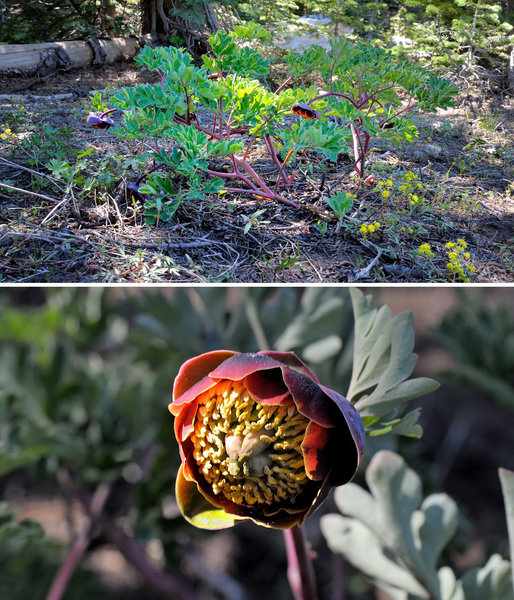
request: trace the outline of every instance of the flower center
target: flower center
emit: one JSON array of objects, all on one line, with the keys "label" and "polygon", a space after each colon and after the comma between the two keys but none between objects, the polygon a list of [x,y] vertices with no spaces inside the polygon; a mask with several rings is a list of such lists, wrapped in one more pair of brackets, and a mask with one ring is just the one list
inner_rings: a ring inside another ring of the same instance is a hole
[{"label": "flower center", "polygon": [[222,381],[199,397],[197,414],[192,437],[194,448],[194,457],[204,478],[210,485],[215,494],[221,494],[239,505],[269,504],[286,501],[293,502],[303,489],[307,481],[301,444],[305,435],[308,419],[298,412],[293,402],[286,406],[262,405],[255,401],[240,382]]}]

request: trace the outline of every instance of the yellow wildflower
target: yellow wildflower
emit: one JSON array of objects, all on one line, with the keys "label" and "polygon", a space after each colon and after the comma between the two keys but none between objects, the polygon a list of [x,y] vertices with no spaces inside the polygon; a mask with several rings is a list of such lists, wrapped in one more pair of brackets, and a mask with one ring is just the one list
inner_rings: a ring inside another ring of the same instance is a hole
[{"label": "yellow wildflower", "polygon": [[418,250],[418,254],[422,256],[422,255],[426,255],[428,259],[432,259],[434,256],[434,254],[429,243],[424,243],[422,244],[421,244]]}]

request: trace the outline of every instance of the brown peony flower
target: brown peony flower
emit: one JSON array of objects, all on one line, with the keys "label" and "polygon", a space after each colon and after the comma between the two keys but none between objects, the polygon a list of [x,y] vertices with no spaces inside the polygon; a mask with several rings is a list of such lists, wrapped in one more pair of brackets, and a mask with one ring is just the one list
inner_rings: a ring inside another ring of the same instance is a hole
[{"label": "brown peony flower", "polygon": [[301,524],[325,498],[331,487],[344,484],[353,478],[364,450],[364,430],[359,414],[352,404],[338,393],[322,385],[311,371],[295,354],[269,351],[245,354],[220,350],[194,357],[183,364],[174,383],[173,398],[168,410],[175,416],[175,433],[179,445],[182,463],[177,476],[176,494],[181,513],[195,526],[212,529],[228,527],[243,519],[250,519],[258,524],[275,528],[287,528]]}]

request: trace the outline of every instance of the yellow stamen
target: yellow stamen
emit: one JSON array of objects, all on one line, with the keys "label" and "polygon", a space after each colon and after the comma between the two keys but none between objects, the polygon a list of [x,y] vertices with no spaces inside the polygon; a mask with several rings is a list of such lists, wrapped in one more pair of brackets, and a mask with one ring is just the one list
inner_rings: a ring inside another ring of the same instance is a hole
[{"label": "yellow stamen", "polygon": [[197,415],[191,440],[194,446],[194,457],[202,474],[215,494],[221,494],[237,504],[251,506],[257,503],[269,505],[286,500],[292,503],[301,492],[308,481],[301,446],[309,420],[299,413],[294,403],[283,405],[262,405],[255,401],[240,382],[222,381],[199,397]]}]

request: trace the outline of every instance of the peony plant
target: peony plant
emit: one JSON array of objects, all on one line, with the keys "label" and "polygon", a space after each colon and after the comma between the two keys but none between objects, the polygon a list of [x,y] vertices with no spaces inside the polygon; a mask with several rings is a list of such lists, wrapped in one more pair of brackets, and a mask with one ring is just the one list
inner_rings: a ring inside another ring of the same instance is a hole
[{"label": "peony plant", "polygon": [[[105,130],[115,125],[110,115],[115,109],[122,112],[122,122],[114,126],[115,133],[128,140],[137,140],[146,170],[128,189],[145,201],[145,216],[148,223],[169,222],[183,201],[202,200],[208,194],[236,193],[278,202],[297,209],[301,207],[293,192],[292,183],[299,175],[299,161],[309,164],[317,154],[333,162],[352,148],[355,162],[348,172],[355,171],[359,181],[364,180],[365,162],[374,138],[382,137],[394,143],[411,142],[417,134],[414,124],[402,117],[414,108],[430,111],[450,106],[457,89],[454,85],[404,61],[394,61],[390,53],[365,44],[356,45],[344,40],[332,40],[330,53],[315,45],[299,55],[286,56],[286,79],[274,90],[265,81],[271,64],[248,44],[256,38],[269,38],[270,34],[257,25],[243,25],[230,32],[219,31],[208,38],[212,54],[202,56],[203,66],[196,66],[192,56],[185,50],[173,47],[144,48],[135,60],[140,65],[159,74],[161,82],[120,89],[111,99],[114,109],[107,109],[100,98],[93,99],[94,110],[88,117],[89,125]],[[251,158],[256,150],[260,160],[264,154],[274,169],[264,174]],[[314,85],[293,85],[297,80],[303,82],[306,75],[314,81],[324,78],[327,90],[320,90]]]}]

